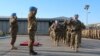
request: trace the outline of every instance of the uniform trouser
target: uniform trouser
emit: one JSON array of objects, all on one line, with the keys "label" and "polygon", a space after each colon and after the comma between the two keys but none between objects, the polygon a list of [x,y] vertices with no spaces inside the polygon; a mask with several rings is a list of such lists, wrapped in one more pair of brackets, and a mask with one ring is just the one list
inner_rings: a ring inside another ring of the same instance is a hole
[{"label": "uniform trouser", "polygon": [[16,41],[16,37],[17,33],[16,31],[14,32],[9,33],[11,34],[11,39],[12,37],[11,41],[11,45],[14,45]]},{"label": "uniform trouser", "polygon": [[29,44],[29,50],[32,51],[33,51],[33,44],[35,40],[35,32],[37,31],[33,31],[29,32],[29,41],[30,39]]},{"label": "uniform trouser", "polygon": [[81,32],[78,32],[79,40],[79,44],[81,44],[82,39],[82,35]]},{"label": "uniform trouser", "polygon": [[50,31],[50,36],[52,40],[55,40],[55,32],[54,31]]},{"label": "uniform trouser", "polygon": [[63,39],[64,44],[66,44],[67,36],[66,38],[67,35],[65,30],[62,34],[62,39],[63,37],[62,41]]},{"label": "uniform trouser", "polygon": [[72,47],[77,48],[79,47],[79,34],[74,32],[72,33],[71,34],[71,45]]},{"label": "uniform trouser", "polygon": [[55,32],[55,41],[58,42],[59,42],[61,38],[61,34],[59,32]]},{"label": "uniform trouser", "polygon": [[66,38],[67,42],[67,45],[71,45],[70,44],[71,33],[69,32],[67,32],[67,37],[66,35],[67,40]]}]

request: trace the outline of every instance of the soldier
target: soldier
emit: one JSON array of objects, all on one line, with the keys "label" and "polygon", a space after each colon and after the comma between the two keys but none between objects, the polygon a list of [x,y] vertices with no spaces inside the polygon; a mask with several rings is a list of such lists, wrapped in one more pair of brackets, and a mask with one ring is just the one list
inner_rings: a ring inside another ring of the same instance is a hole
[{"label": "soldier", "polygon": [[79,19],[78,20],[79,16],[77,13],[74,17],[74,18],[76,21],[78,25],[78,29],[79,27],[78,31],[79,35],[78,33],[79,37],[79,44],[81,44],[81,40],[82,36],[81,37],[82,31],[84,28],[85,30],[85,26]]},{"label": "soldier", "polygon": [[72,19],[74,18],[70,17],[71,20],[69,20],[68,19],[66,30],[66,38],[67,46],[69,47],[70,46],[71,36],[71,25],[72,25],[71,21]]},{"label": "soldier", "polygon": [[57,23],[57,21],[56,21],[54,22],[53,22],[49,29],[49,33],[52,40],[56,39],[55,38],[55,34],[54,30]]},{"label": "soldier", "polygon": [[78,38],[79,40],[78,30],[78,26],[77,22],[73,19],[71,21],[71,36],[70,43],[70,47],[76,51],[77,53],[79,45],[79,41]]},{"label": "soldier", "polygon": [[11,40],[11,49],[14,50],[12,49],[16,50],[18,48],[14,46],[14,45],[16,41],[17,34],[18,30],[18,25],[16,13],[12,13],[10,20],[9,19],[10,25],[10,34],[12,39]]},{"label": "soldier", "polygon": [[66,24],[65,26],[66,22],[60,22],[62,23],[59,22],[56,26],[55,31],[56,39],[55,39],[57,42],[58,44],[61,40],[65,45],[66,35]]},{"label": "soldier", "polygon": [[63,37],[63,41],[65,45],[69,43],[67,43],[67,38],[68,28],[67,30],[68,24],[68,20],[65,19],[63,23],[65,28],[64,30],[63,28],[63,34],[64,32]]},{"label": "soldier", "polygon": [[59,22],[56,20],[55,23],[53,23],[52,27],[54,32],[53,36],[55,36],[53,38],[55,42],[56,46],[58,46],[59,42],[59,36],[60,38],[59,30],[57,30],[57,27]]},{"label": "soldier", "polygon": [[29,43],[29,51],[30,55],[37,55],[37,51],[36,53],[33,48],[33,44],[35,40],[35,35],[37,28],[37,23],[36,18],[37,8],[35,7],[31,7],[29,11],[28,18],[28,28],[29,40],[30,40]]}]

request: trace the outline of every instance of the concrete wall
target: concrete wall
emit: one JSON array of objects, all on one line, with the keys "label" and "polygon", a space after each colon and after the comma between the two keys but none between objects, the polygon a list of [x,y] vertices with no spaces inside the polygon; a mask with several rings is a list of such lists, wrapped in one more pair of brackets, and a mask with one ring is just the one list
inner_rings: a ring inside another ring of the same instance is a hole
[{"label": "concrete wall", "polygon": [[[41,21],[36,24],[38,25],[37,28],[38,26],[37,33],[38,34],[48,34],[49,22],[47,22],[43,21],[45,22]],[[27,21],[18,21],[18,27],[19,25],[18,30],[18,34],[27,34]],[[1,29],[4,33],[8,33],[9,31],[10,26],[9,25],[9,21],[3,20],[5,21],[0,21],[0,31]]]},{"label": "concrete wall", "polygon": [[[43,35],[48,34],[48,31],[49,27],[52,23],[53,22],[56,20],[61,21],[63,21],[63,19],[59,18],[51,18],[53,19],[47,18],[37,18],[37,23],[38,21],[37,26],[38,24],[37,28],[38,26],[37,33],[38,34],[42,34]],[[27,18],[18,18],[18,23],[19,29],[18,30],[18,34],[27,34]],[[9,17],[0,17],[0,31],[1,29],[4,33],[8,33],[9,31],[9,26],[10,28],[9,23]]]}]

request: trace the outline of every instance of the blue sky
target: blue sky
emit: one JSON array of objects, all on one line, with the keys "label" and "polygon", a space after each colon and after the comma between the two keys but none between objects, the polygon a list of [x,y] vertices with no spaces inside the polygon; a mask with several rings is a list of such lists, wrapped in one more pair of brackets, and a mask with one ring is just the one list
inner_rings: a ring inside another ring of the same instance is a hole
[{"label": "blue sky", "polygon": [[57,17],[61,16],[70,17],[74,16],[74,14],[78,14],[80,15],[79,19],[86,24],[86,19],[87,21],[86,16],[86,11],[84,9],[85,5],[88,4],[90,5],[89,12],[90,12],[88,18],[88,24],[97,23],[99,23],[100,21],[100,14],[99,16],[100,10],[99,12],[100,8],[100,7],[98,7],[100,4],[100,0],[0,0],[0,16],[9,16],[12,14],[10,13],[16,12],[18,17],[26,18],[28,14],[29,10],[30,7],[33,6],[37,7],[38,9],[37,17],[42,18],[50,18]]}]

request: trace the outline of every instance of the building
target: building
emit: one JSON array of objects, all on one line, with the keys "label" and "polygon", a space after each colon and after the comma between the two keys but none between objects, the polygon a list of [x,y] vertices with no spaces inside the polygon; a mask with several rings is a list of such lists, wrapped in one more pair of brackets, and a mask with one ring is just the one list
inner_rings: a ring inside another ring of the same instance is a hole
[{"label": "building", "polygon": [[[63,21],[63,18],[65,19],[66,17],[58,17],[60,18],[56,17],[58,18],[37,18],[37,26],[38,24],[37,29],[37,34],[47,35],[48,34],[48,30],[53,21],[57,20],[62,21]],[[18,23],[19,29],[18,30],[18,34],[27,34],[27,18],[18,18]],[[9,33],[9,27],[10,29],[9,22],[9,17],[0,17],[0,30],[4,32],[5,33]]]}]

